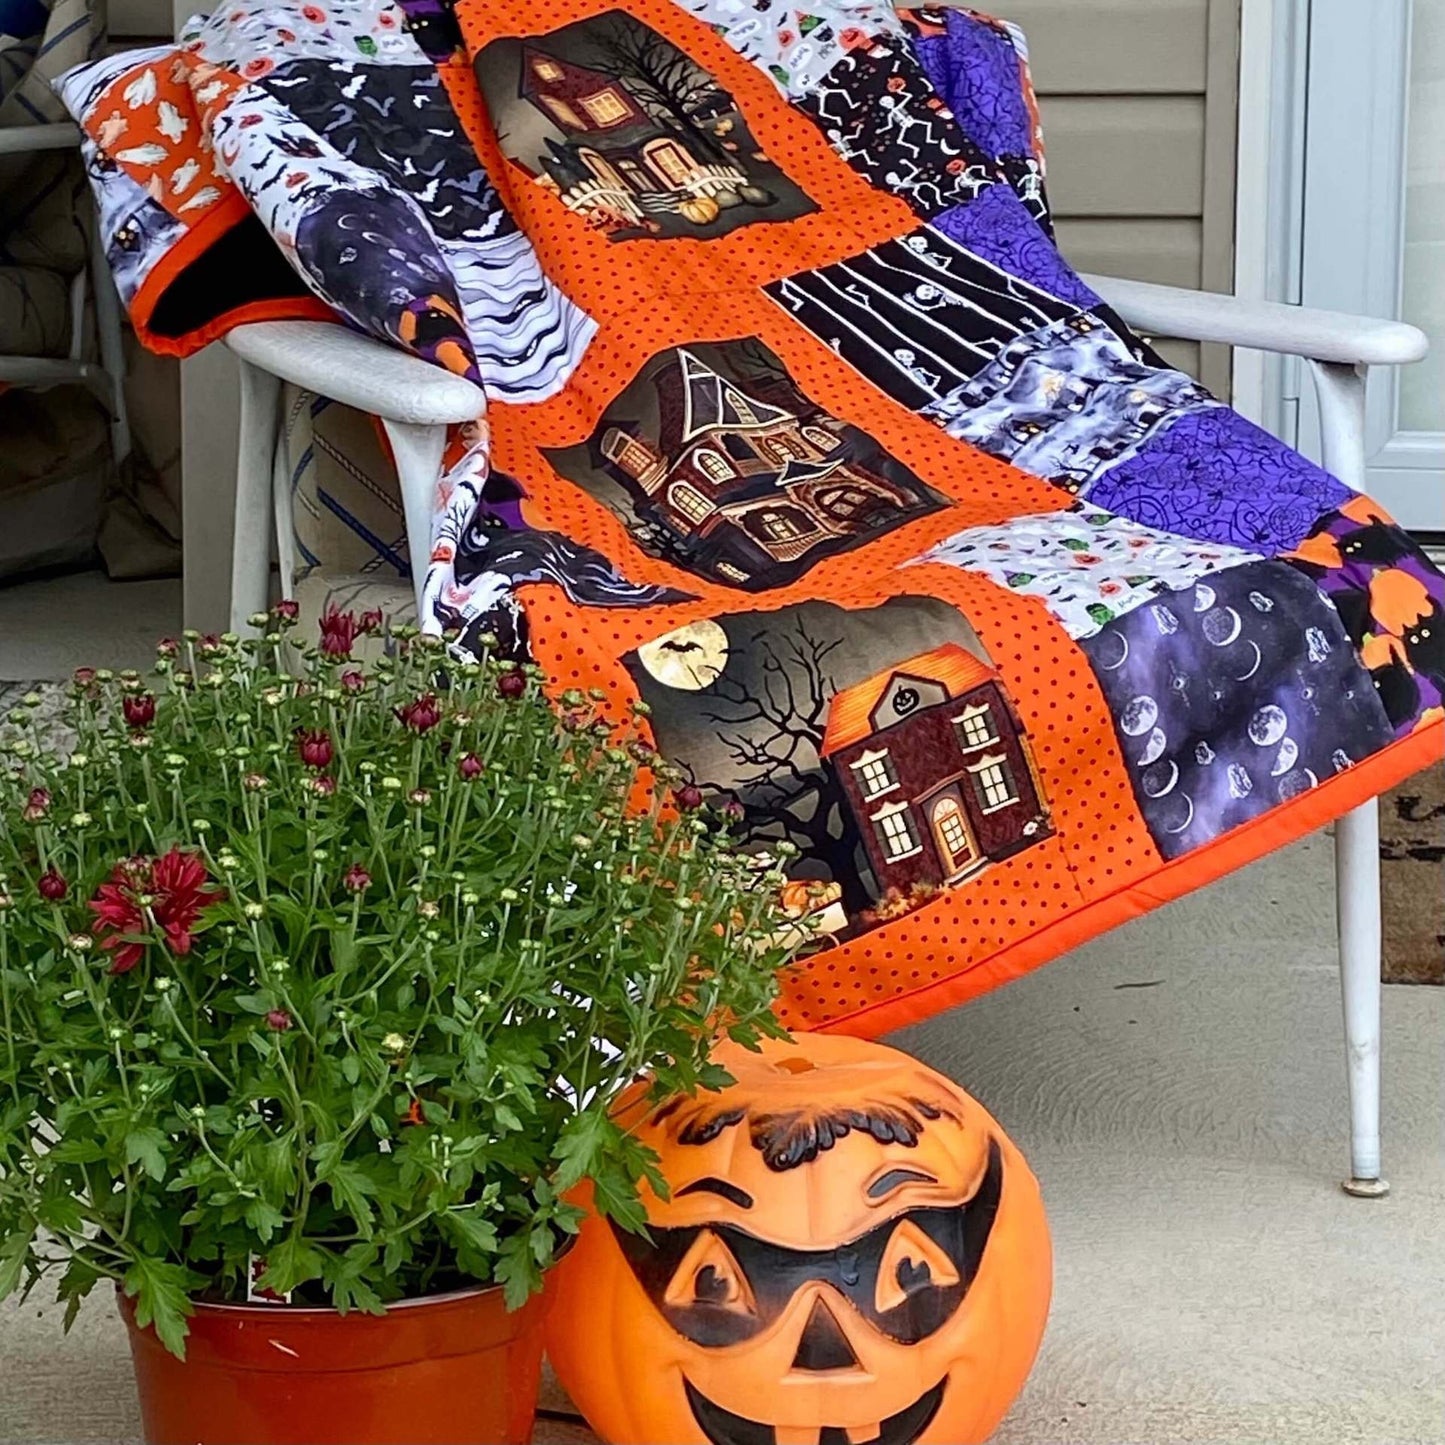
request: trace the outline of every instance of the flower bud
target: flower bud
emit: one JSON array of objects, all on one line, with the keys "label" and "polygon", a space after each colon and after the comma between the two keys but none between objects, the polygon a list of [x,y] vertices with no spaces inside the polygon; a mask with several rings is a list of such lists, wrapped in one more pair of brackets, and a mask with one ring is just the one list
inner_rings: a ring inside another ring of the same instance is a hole
[{"label": "flower bud", "polygon": [[323,729],[300,729],[297,734],[297,751],[301,760],[305,765],[318,771],[325,769],[331,762],[334,754],[332,741],[328,732]]},{"label": "flower bud", "polygon": [[371,875],[359,862],[349,868],[343,878],[343,885],[347,890],[358,894],[365,891],[371,884],[372,880]]},{"label": "flower bud", "polygon": [[150,725],[154,720],[156,712],[156,701],[154,695],[149,693],[137,693],[125,696],[122,701],[122,712],[126,725],[133,729],[141,729]]},{"label": "flower bud", "polygon": [[459,776],[466,781],[471,781],[480,776],[484,770],[484,764],[474,753],[468,752],[458,760],[457,769]]},{"label": "flower bud", "polygon": [[519,671],[509,671],[502,674],[497,681],[497,691],[502,698],[512,700],[519,698],[525,693],[527,684],[524,675]]},{"label": "flower bud", "polygon": [[285,1009],[273,1009],[266,1012],[265,1019],[268,1028],[274,1032],[281,1033],[291,1030],[293,1021],[291,1016]]},{"label": "flower bud", "polygon": [[44,899],[53,902],[63,901],[69,893],[69,882],[52,866],[44,872],[37,881],[37,890]]},{"label": "flower bud", "polygon": [[437,726],[441,720],[441,707],[435,694],[429,692],[421,695],[409,703],[394,709],[394,714],[403,725],[412,731],[422,734]]}]

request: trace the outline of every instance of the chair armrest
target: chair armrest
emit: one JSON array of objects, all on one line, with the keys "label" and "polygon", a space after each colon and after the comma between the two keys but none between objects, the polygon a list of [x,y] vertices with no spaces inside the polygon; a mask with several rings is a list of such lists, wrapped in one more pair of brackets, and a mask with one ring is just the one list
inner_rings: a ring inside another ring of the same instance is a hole
[{"label": "chair armrest", "polygon": [[283,380],[391,422],[430,426],[472,421],[486,414],[486,395],[472,382],[337,323],[298,321],[255,322],[236,327],[225,336],[225,344],[242,359]]},{"label": "chair armrest", "polygon": [[30,125],[0,127],[0,155],[32,152],[45,150],[73,148],[80,144],[82,133],[79,126],[68,120]]},{"label": "chair armrest", "polygon": [[1204,342],[1217,342],[1292,355],[1319,361],[1359,365],[1399,365],[1419,361],[1429,352],[1427,335],[1409,323],[1361,317],[1343,313],[1102,276],[1084,275],[1082,279],[1131,326],[1143,333]]}]

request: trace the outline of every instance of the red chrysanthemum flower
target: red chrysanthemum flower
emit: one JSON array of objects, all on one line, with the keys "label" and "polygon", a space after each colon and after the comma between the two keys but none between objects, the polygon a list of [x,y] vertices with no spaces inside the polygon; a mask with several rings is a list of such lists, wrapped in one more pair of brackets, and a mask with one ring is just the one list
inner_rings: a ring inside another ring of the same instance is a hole
[{"label": "red chrysanthemum flower", "polygon": [[395,716],[406,727],[420,734],[433,729],[441,720],[441,709],[435,694],[428,691],[409,703],[394,709]]},{"label": "red chrysanthemum flower", "polygon": [[205,907],[222,891],[210,885],[209,875],[199,856],[173,847],[167,854],[155,859],[130,858],[115,866],[110,881],[102,885],[89,906],[96,918],[92,928],[103,949],[112,953],[111,974],[127,973],[143,958],[147,942],[135,937],[149,933],[153,921],[173,955],[186,956],[191,950],[193,929]]},{"label": "red chrysanthemum flower", "polygon": [[122,709],[125,722],[130,728],[139,729],[149,726],[154,720],[156,712],[156,701],[153,695],[146,693],[125,696],[122,702]]},{"label": "red chrysanthemum flower", "polygon": [[22,812],[23,818],[29,822],[37,822],[43,820],[49,812],[52,800],[50,792],[43,788],[35,788],[29,793],[27,803]]},{"label": "red chrysanthemum flower", "polygon": [[[299,616],[299,603],[293,599],[282,599],[275,604],[273,611],[276,617],[281,621],[294,622]],[[283,37],[286,32],[281,32]]]},{"label": "red chrysanthemum flower", "polygon": [[339,680],[344,691],[353,695],[364,691],[366,684],[365,674],[356,669],[349,669],[341,674]]},{"label": "red chrysanthemum flower", "polygon": [[333,755],[333,748],[330,736],[324,729],[299,729],[297,735],[297,751],[302,762],[307,766],[319,771],[325,769],[331,762]]},{"label": "red chrysanthemum flower", "polygon": [[520,671],[510,671],[502,674],[497,680],[496,686],[499,694],[505,699],[513,700],[522,696],[526,690],[526,678]]},{"label": "red chrysanthemum flower", "polygon": [[356,640],[360,633],[360,626],[354,614],[341,611],[332,605],[323,615],[320,621],[320,650],[329,657],[349,657]]}]

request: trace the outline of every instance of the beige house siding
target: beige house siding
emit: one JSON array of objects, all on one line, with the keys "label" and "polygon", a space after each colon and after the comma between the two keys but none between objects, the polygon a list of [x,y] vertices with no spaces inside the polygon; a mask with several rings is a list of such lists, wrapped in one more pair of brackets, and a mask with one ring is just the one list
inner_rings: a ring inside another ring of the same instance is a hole
[{"label": "beige house siding", "polygon": [[[1047,148],[1048,185],[1062,251],[1077,269],[1189,287],[1226,291],[1232,290],[1240,0],[995,0],[994,11],[1019,24],[1027,35]],[[1199,375],[1221,396],[1229,396],[1229,351],[1225,347],[1163,341],[1159,349],[1175,363]]]}]

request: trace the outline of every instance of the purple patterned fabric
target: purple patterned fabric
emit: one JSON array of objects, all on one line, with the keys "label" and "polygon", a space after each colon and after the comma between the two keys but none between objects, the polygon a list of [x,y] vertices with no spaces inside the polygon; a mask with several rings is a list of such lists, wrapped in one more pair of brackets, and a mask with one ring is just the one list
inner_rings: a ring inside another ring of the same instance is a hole
[{"label": "purple patterned fabric", "polygon": [[934,217],[931,224],[950,238],[990,262],[1085,310],[1099,306],[1100,300],[1074,273],[1010,186],[995,185],[981,192],[972,202],[949,209]]},{"label": "purple patterned fabric", "polygon": [[1114,716],[1117,737],[1142,815],[1161,854],[1172,859],[1267,812],[1369,756],[1391,740],[1392,727],[1334,609],[1308,580],[1284,562],[1270,560],[1221,570],[1113,620],[1096,635],[1080,640]]},{"label": "purple patterned fabric", "polygon": [[1213,406],[1183,415],[1144,444],[1132,457],[1099,476],[1085,493],[1092,504],[1141,523],[1198,540],[1226,543],[1265,553],[1289,552],[1307,536],[1321,513],[1342,505],[1354,494],[1321,469],[1227,407]]},{"label": "purple patterned fabric", "polygon": [[913,49],[934,87],[944,98],[964,131],[975,143],[996,156],[1032,154],[1032,125],[1021,83],[1019,57],[1009,37],[997,27],[952,8],[943,13],[946,28],[943,34],[921,34],[914,39]]}]

